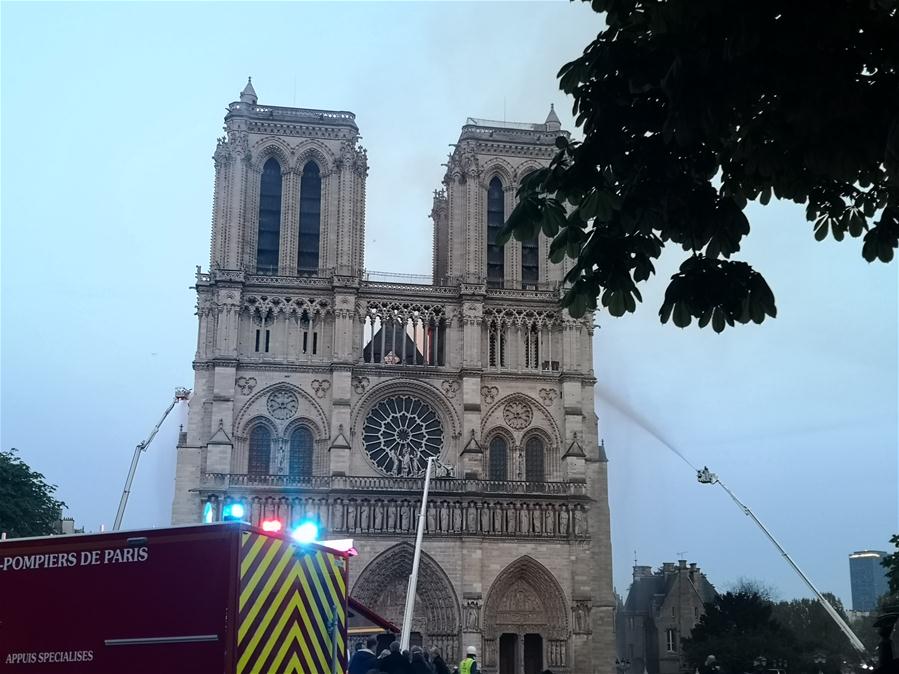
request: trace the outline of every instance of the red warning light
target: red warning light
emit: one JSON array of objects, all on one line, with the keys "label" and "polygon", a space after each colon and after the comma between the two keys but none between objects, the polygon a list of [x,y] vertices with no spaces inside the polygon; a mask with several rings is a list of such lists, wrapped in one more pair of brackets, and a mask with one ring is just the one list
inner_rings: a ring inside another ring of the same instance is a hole
[{"label": "red warning light", "polygon": [[261,526],[264,531],[269,532],[276,533],[281,531],[283,526],[281,521],[276,519],[271,519],[267,520],[263,520]]}]

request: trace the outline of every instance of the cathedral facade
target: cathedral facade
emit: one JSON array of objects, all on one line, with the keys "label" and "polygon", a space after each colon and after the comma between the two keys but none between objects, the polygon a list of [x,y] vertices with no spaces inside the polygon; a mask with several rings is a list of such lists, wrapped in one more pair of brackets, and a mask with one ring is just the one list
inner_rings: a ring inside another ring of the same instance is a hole
[{"label": "cathedral facade", "polygon": [[196,278],[199,330],[188,424],[179,442],[173,524],[218,520],[225,504],[242,502],[252,523],[278,518],[286,528],[311,515],[319,520],[332,538],[353,538],[359,555],[351,561],[351,596],[396,623],[401,624],[427,459],[435,458],[412,629],[414,642],[440,646],[448,662],[458,661],[467,646],[475,646],[486,674],[537,674],[547,667],[558,674],[611,673],[615,656],[606,458],[597,436],[592,365],[592,318],[573,319],[558,306],[565,266],[549,263],[547,238],[496,246],[496,236],[515,204],[517,185],[531,170],[548,165],[562,130],[553,111],[541,125],[470,120],[464,125],[433,201],[433,278],[431,284],[372,282],[363,270],[367,160],[353,113],[261,105],[250,83],[230,106],[216,150],[210,269]]}]

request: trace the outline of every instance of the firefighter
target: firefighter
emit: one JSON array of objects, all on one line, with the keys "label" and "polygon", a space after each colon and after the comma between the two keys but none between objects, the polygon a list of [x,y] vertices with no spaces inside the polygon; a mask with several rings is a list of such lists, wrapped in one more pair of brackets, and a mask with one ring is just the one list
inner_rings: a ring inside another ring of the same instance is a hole
[{"label": "firefighter", "polygon": [[479,674],[480,671],[476,661],[477,652],[475,646],[468,646],[466,653],[467,653],[466,658],[462,660],[459,666],[459,674]]}]

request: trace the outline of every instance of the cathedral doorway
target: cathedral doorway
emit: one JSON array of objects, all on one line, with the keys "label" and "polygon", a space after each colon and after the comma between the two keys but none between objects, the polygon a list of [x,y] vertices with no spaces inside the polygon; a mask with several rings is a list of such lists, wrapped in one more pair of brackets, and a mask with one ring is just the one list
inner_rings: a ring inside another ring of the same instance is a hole
[{"label": "cathedral doorway", "polygon": [[483,631],[484,655],[483,669],[486,674],[538,674],[546,668],[562,672],[568,671],[568,642],[569,638],[568,615],[563,591],[558,582],[544,566],[532,558],[525,556],[515,561],[500,573],[490,589],[485,602]]},{"label": "cathedral doorway", "polygon": [[499,674],[518,674],[517,667],[518,641],[518,634],[505,633],[500,636],[499,647]]},{"label": "cathedral doorway", "polygon": [[[461,631],[459,604],[452,583],[437,562],[426,553],[422,551],[419,567],[419,571],[410,645],[419,645],[426,648],[433,646],[439,647],[447,663],[459,660],[459,642]],[[413,546],[407,543],[402,543],[388,549],[376,557],[364,568],[354,585],[351,594],[358,601],[397,625],[402,625],[409,576],[412,568]]]},{"label": "cathedral doorway", "polygon": [[543,640],[541,635],[537,634],[524,634],[524,674],[540,674],[543,670]]}]

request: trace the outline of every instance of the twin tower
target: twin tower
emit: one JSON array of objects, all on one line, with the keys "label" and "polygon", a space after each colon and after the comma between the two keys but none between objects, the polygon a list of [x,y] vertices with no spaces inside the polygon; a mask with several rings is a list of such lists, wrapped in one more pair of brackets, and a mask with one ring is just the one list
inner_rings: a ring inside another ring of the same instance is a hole
[{"label": "twin tower", "polygon": [[439,476],[432,481],[413,628],[413,642],[441,647],[448,662],[459,659],[468,645],[476,645],[486,674],[537,674],[547,668],[561,674],[611,673],[615,662],[606,458],[597,436],[592,363],[592,317],[573,319],[558,306],[565,266],[549,263],[546,237],[496,246],[496,236],[514,206],[521,179],[553,158],[555,137],[565,135],[553,110],[542,125],[467,119],[433,201],[433,278],[430,284],[373,282],[363,273],[367,159],[353,113],[262,105],[249,82],[225,116],[225,135],[216,146],[210,269],[196,274],[198,338],[188,425],[179,442],[173,524],[218,520],[228,503],[242,502],[252,523],[278,518],[287,529],[308,516],[318,518],[331,537],[355,539],[358,552],[350,576],[351,596],[396,624],[401,622],[426,460],[435,458]]}]

